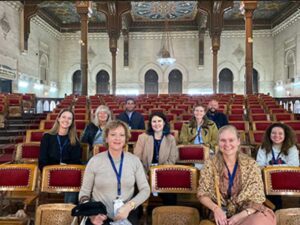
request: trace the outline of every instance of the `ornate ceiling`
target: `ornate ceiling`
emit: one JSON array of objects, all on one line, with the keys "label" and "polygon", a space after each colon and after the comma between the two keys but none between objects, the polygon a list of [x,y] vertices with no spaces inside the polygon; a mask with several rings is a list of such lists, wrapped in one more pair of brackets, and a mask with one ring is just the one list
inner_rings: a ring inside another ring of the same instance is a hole
[{"label": "ornate ceiling", "polygon": [[[129,31],[155,31],[163,29],[165,20],[170,21],[170,28],[178,30],[197,30],[200,24],[201,17],[206,16],[197,10],[198,6],[198,1],[161,1],[157,2],[145,1],[131,1],[131,11],[123,16],[123,23]],[[76,11],[75,1],[42,1],[38,4],[39,10],[38,15],[55,28],[62,32],[72,32],[80,30],[80,18]],[[254,29],[269,29],[275,26],[281,22],[294,12],[299,9],[300,5],[299,1],[292,1],[283,0],[279,1],[258,1],[258,6],[254,13],[253,21]],[[240,9],[240,1],[234,1],[233,7],[224,13],[224,29],[244,29],[244,19]],[[97,10],[97,4],[103,4],[103,1],[93,1],[92,7],[93,14],[89,20],[89,32],[106,32],[106,19],[105,15]]]}]

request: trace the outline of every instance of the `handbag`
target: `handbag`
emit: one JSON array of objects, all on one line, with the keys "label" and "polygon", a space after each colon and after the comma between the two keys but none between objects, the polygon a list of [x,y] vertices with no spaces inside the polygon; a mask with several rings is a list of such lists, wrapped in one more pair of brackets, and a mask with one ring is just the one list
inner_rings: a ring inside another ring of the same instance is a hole
[{"label": "handbag", "polygon": [[72,222],[71,225],[75,225],[78,224],[78,216],[83,216],[80,225],[86,225],[87,222],[90,215],[91,216],[101,214],[102,214],[106,215],[107,213],[106,207],[102,202],[98,201],[99,202],[87,202],[78,204],[77,206],[72,209],[71,214],[72,216],[76,216],[75,217]]}]

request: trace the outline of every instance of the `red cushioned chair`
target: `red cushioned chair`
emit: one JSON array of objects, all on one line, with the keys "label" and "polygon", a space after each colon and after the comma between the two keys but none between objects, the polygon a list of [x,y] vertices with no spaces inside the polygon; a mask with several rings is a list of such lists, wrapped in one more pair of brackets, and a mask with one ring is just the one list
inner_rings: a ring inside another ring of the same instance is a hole
[{"label": "red cushioned chair", "polygon": [[243,131],[247,133],[249,130],[249,125],[248,121],[229,121],[229,124],[235,126],[238,131]]},{"label": "red cushioned chair", "polygon": [[290,113],[276,113],[274,114],[273,115],[273,120],[276,121],[280,122],[281,121],[288,121],[292,120],[291,121],[295,119],[294,116],[294,114]]},{"label": "red cushioned chair", "polygon": [[[16,212],[9,211],[9,206],[14,205],[11,201],[22,202],[24,206],[23,209],[26,213],[27,206],[34,202],[37,198],[38,195],[35,192],[37,177],[38,169],[37,165],[33,164],[9,164],[3,165],[3,163],[0,167],[0,192],[4,192],[0,196],[1,207],[0,210],[2,211],[4,207],[6,212],[10,214]],[[28,217],[23,218],[13,217],[0,217],[0,224],[29,224],[30,218]],[[9,205],[5,206],[3,204],[9,199]]]},{"label": "red cushioned chair", "polygon": [[27,130],[26,133],[26,138],[25,142],[27,143],[32,142],[39,142],[39,144],[43,136],[46,131],[47,130]]},{"label": "red cushioned chair", "polygon": [[276,166],[268,166],[263,169],[263,173],[265,189],[266,195],[277,195],[300,196],[300,167],[277,166]]},{"label": "red cushioned chair", "polygon": [[137,142],[138,138],[138,136],[146,132],[144,131],[146,130],[138,130],[132,129],[134,130],[130,130],[131,136],[129,140],[128,144],[133,144]]},{"label": "red cushioned chair", "polygon": [[179,116],[184,113],[186,113],[184,109],[170,109],[169,112],[173,114],[177,114],[175,115]]},{"label": "red cushioned chair", "polygon": [[[99,153],[101,153],[105,151],[107,151],[107,147],[105,145],[101,144],[96,144],[95,146],[94,144],[93,151],[93,155],[95,155]],[[126,145],[124,149],[124,151],[128,151],[128,145]]]},{"label": "red cushioned chair", "polygon": [[250,144],[256,147],[259,147],[257,146],[261,145],[265,131],[251,131],[250,129],[249,134],[249,136]]},{"label": "red cushioned chair", "polygon": [[82,183],[85,166],[83,165],[74,165],[68,164],[70,165],[54,165],[46,166],[43,168],[42,175],[41,188],[41,192],[53,193],[68,192],[79,192]]},{"label": "red cushioned chair", "polygon": [[32,142],[34,143],[21,143],[17,144],[16,151],[15,161],[17,162],[24,163],[37,163],[40,153],[40,143]]},{"label": "red cushioned chair", "polygon": [[274,122],[268,121],[255,121],[257,122],[252,122],[252,125],[253,131],[264,131]]},{"label": "red cushioned chair", "polygon": [[292,120],[288,121],[280,121],[289,126],[297,132],[298,131],[300,131],[300,121],[298,120]]},{"label": "red cushioned chair", "polygon": [[229,121],[244,121],[244,115],[242,114],[231,114],[227,116]]},{"label": "red cushioned chair", "polygon": [[264,114],[250,114],[249,117],[250,121],[254,122],[263,121],[270,121],[270,119],[269,114],[268,114],[262,113]]},{"label": "red cushioned chair", "polygon": [[201,145],[179,145],[178,148],[179,154],[179,158],[177,162],[180,163],[186,164],[199,163],[203,164],[205,160],[209,158],[209,148],[205,146]]},{"label": "red cushioned chair", "polygon": [[154,166],[150,168],[150,183],[152,192],[165,193],[196,193],[197,191],[198,174],[196,168],[191,166],[177,165],[157,165],[159,166]]}]

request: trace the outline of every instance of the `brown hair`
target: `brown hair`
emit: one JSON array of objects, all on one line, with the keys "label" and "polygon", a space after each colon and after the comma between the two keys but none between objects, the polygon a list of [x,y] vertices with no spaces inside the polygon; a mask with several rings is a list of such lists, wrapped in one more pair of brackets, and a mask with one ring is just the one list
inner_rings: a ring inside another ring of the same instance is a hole
[{"label": "brown hair", "polygon": [[281,148],[281,150],[284,155],[288,155],[288,153],[289,149],[295,145],[296,145],[296,137],[295,133],[293,129],[287,125],[282,123],[272,123],[267,129],[264,135],[263,140],[261,147],[261,148],[265,149],[266,153],[267,154],[272,151],[272,148],[273,142],[271,139],[271,133],[273,128],[278,127],[283,129],[284,131],[285,138],[284,139]]},{"label": "brown hair", "polygon": [[75,145],[78,140],[79,142],[77,135],[75,124],[74,120],[75,120],[74,116],[74,112],[70,109],[69,109],[65,108],[67,109],[62,109],[59,113],[52,128],[47,132],[52,135],[57,135],[60,125],[58,120],[64,112],[70,112],[72,115],[72,121],[71,125],[68,130],[68,135],[70,140],[70,144],[73,146]]},{"label": "brown hair", "polygon": [[[208,129],[208,127],[212,125],[212,124],[209,119],[208,119],[206,115],[204,115],[203,120],[202,128],[204,129]],[[195,117],[194,114],[190,122],[189,123],[189,127],[193,128],[197,128],[197,122]],[[198,104],[196,105],[195,105],[193,109],[193,114],[194,112],[197,107],[202,107],[206,113],[207,109],[207,106],[203,104]]]},{"label": "brown hair", "polygon": [[129,140],[131,136],[130,131],[127,124],[124,122],[120,120],[113,120],[109,122],[105,125],[104,132],[103,140],[105,147],[109,147],[106,141],[106,139],[108,135],[109,131],[117,128],[121,126],[122,127],[124,128],[125,132],[125,144],[124,148],[127,145]]}]

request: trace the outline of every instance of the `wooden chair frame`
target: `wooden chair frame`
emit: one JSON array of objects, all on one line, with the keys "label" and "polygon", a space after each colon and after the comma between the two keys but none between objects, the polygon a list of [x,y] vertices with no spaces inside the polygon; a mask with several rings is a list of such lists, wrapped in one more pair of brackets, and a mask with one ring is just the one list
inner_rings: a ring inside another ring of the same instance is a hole
[{"label": "wooden chair frame", "polygon": [[27,143],[32,142],[30,143],[35,142],[41,143],[39,142],[41,141],[31,141],[31,139],[32,133],[37,132],[43,132],[43,133],[47,132],[47,130],[35,129],[31,130],[27,130],[26,133],[26,137],[25,142]]},{"label": "wooden chair frame", "polygon": [[[152,192],[165,193],[197,193],[198,172],[196,168],[191,166],[179,165],[160,165],[156,166],[150,167],[150,182],[151,190]],[[158,171],[170,171],[172,170],[185,171],[189,171],[190,175],[190,188],[163,188],[159,188],[157,182],[157,176],[156,176]]]},{"label": "wooden chair frame", "polygon": [[49,181],[51,172],[54,171],[60,171],[58,170],[65,171],[71,170],[80,171],[81,173],[81,183],[82,183],[85,167],[85,165],[72,165],[68,164],[70,165],[56,165],[46,166],[43,168],[42,175],[41,188],[41,192],[53,193],[68,192],[79,192],[80,188],[81,185],[77,187],[54,186],[50,186]]},{"label": "wooden chair frame", "polygon": [[[73,218],[71,215],[71,210],[76,206],[72,204],[62,203],[56,203],[54,204],[45,204],[38,206],[35,217],[35,225],[45,225],[50,225],[49,222],[53,225],[68,225],[72,223]],[[52,211],[53,213],[53,218],[51,215],[51,221],[48,220],[50,220],[49,216],[48,216],[45,218],[48,222],[47,224],[44,222],[47,222],[43,220],[43,215],[45,216],[47,215],[47,211],[51,213]],[[69,218],[60,218],[61,213],[65,213]],[[53,219],[57,219],[57,221],[52,221]]]},{"label": "wooden chair frame", "polygon": [[[209,158],[209,148],[207,146],[194,144],[189,144],[191,145],[178,145],[177,147],[179,152],[181,150],[179,149],[185,147],[198,148],[202,148],[203,150],[203,160],[182,160],[179,158],[177,161],[177,163],[189,164],[194,163],[205,163],[203,162]],[[178,156],[180,157],[180,155]]]},{"label": "wooden chair frame", "polygon": [[15,161],[17,162],[24,163],[36,163],[38,162],[38,158],[24,158],[23,155],[23,147],[25,146],[29,146],[40,147],[40,143],[36,142],[27,142],[29,143],[24,142],[22,143],[17,144],[16,149]]},{"label": "wooden chair frame", "polygon": [[280,190],[273,189],[271,177],[272,174],[275,173],[285,172],[298,173],[300,174],[300,167],[279,166],[278,166],[268,166],[263,169],[263,174],[265,189],[266,195],[283,195],[296,196],[300,196],[300,186],[298,190],[289,189],[283,190],[280,189]]}]

